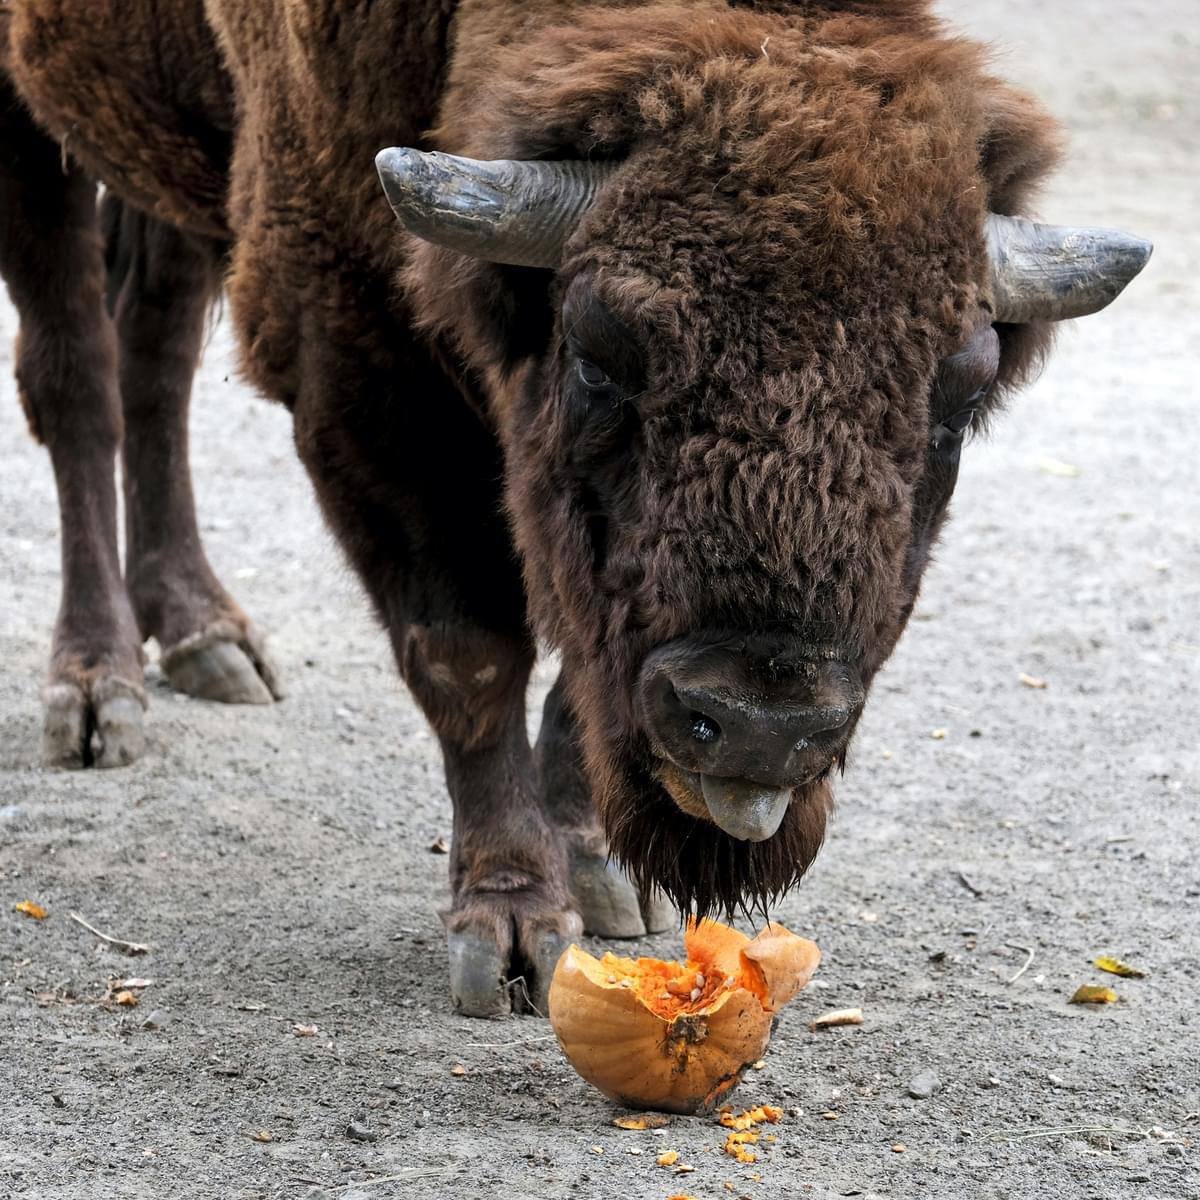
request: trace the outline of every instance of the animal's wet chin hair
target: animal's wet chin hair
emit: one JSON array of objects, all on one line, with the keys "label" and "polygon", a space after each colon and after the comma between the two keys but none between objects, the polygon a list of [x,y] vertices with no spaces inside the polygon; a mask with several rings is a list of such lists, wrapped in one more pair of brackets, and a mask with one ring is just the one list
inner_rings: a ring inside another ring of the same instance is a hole
[{"label": "animal's wet chin hair", "polygon": [[606,805],[609,844],[614,855],[640,885],[660,887],[684,915],[732,917],[736,912],[769,914],[770,907],[800,881],[822,846],[833,795],[827,778],[817,779],[797,790],[778,831],[762,843],[736,840],[712,823],[683,813],[655,780],[647,776]]}]

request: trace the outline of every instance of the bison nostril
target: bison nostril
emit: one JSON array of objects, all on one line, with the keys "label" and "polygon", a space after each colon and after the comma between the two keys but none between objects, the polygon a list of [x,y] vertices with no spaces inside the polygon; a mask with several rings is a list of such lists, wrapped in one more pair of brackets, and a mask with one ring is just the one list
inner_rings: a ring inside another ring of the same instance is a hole
[{"label": "bison nostril", "polygon": [[720,728],[712,719],[701,713],[692,713],[690,732],[693,739],[704,744],[711,744],[720,738]]}]

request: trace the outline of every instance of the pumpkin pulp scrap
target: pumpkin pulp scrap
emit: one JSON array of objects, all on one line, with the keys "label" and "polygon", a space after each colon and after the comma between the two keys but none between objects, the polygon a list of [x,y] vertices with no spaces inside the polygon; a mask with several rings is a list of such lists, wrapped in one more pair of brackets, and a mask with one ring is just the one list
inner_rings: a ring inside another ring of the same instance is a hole
[{"label": "pumpkin pulp scrap", "polygon": [[668,1022],[708,1010],[722,993],[739,987],[751,993],[767,1008],[768,1004],[767,986],[762,970],[752,961],[733,962],[727,953],[719,960],[708,954],[709,945],[696,945],[689,931],[688,957],[685,963],[647,958],[631,959],[607,953],[599,961],[599,969],[592,973],[605,977],[603,982],[631,988],[642,1004],[659,1017]]}]

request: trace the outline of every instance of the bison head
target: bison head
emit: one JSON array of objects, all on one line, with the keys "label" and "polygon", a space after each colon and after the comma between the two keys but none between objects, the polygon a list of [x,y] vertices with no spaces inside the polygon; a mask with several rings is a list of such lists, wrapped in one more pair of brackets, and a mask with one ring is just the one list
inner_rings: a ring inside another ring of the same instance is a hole
[{"label": "bison head", "polygon": [[983,74],[977,47],[846,13],[816,26],[741,12],[703,22],[650,9],[650,15],[593,14],[508,56],[485,108],[443,128],[443,142],[487,161],[400,149],[383,151],[378,166],[396,214],[423,243],[412,253],[407,277],[419,315],[434,332],[451,337],[482,385],[506,452],[508,502],[538,631],[560,651],[593,787],[616,855],[686,908],[726,907],[770,899],[799,878],[820,845],[829,799],[828,774],[842,763],[871,682],[904,628],[955,482],[962,445],[1046,346],[1048,321],[1093,311],[1112,299],[1147,259],[1148,246],[1123,234],[1040,226],[1010,216],[1053,158],[1052,126],[1030,103]]}]

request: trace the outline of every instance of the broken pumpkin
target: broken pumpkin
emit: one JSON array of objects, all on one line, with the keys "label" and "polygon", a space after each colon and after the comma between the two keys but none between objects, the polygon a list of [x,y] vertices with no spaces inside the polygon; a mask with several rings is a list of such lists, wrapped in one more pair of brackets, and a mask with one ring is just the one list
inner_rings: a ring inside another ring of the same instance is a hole
[{"label": "broken pumpkin", "polygon": [[686,962],[622,958],[607,952],[600,960],[573,945],[559,959],[549,993],[550,1020],[562,1050],[576,1071],[608,1097],[626,1106],[682,1113],[708,1112],[737,1083],[746,1067],[760,1059],[769,1042],[773,1015],[809,982],[821,958],[817,945],[774,924],[752,938],[721,924],[707,920],[690,923],[685,935]]}]

